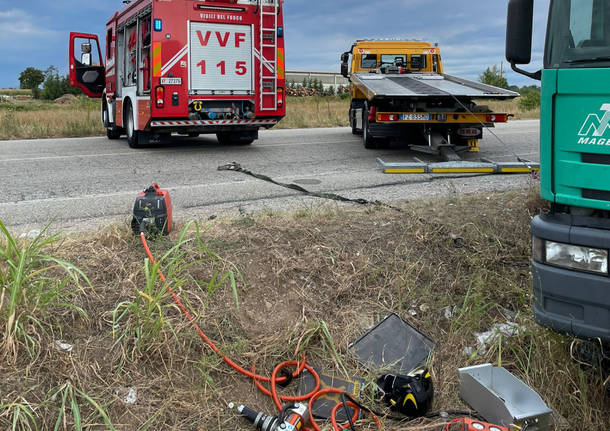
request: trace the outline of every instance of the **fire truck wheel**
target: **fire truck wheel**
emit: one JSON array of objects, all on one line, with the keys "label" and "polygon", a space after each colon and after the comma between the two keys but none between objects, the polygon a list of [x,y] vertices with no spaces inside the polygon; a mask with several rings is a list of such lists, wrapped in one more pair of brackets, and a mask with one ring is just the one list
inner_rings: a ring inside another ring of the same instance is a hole
[{"label": "fire truck wheel", "polygon": [[251,145],[255,139],[250,137],[252,135],[249,133],[245,133],[223,132],[216,133],[218,141],[221,145],[227,145],[242,146]]},{"label": "fire truck wheel", "polygon": [[122,130],[110,122],[109,113],[107,103],[104,99],[102,105],[102,122],[106,130],[108,139],[113,140],[119,139],[121,135]]},{"label": "fire truck wheel", "polygon": [[133,110],[131,103],[127,101],[126,105],[124,122],[126,130],[127,141],[130,148],[140,148],[146,144],[147,138],[146,133],[135,129],[135,122]]}]

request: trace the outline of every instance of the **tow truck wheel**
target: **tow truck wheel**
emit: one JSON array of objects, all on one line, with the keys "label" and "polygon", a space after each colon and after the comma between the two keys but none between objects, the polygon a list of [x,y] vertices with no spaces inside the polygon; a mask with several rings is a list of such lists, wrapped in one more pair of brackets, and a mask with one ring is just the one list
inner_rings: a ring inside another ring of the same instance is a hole
[{"label": "tow truck wheel", "polygon": [[126,128],[126,132],[128,144],[130,148],[140,148],[146,144],[147,138],[146,140],[147,134],[146,133],[135,129],[135,122],[133,109],[131,103],[127,102],[126,106],[124,123]]},{"label": "tow truck wheel", "polygon": [[364,146],[366,149],[378,149],[378,142],[375,138],[370,135],[369,126],[369,122],[368,118],[369,114],[369,108],[365,103],[363,111],[363,120],[362,122],[363,128],[362,132],[363,136]]},{"label": "tow truck wheel", "polygon": [[357,122],[356,115],[357,109],[363,109],[363,105],[362,102],[356,101],[352,101],[349,112],[349,119],[352,132],[353,135],[362,135],[363,131],[357,128]]},{"label": "tow truck wheel", "polygon": [[368,115],[369,117],[369,109],[366,103],[363,110],[363,119],[362,123],[363,125],[362,136],[363,134],[364,147],[367,149],[385,149],[389,148],[390,144],[390,140],[386,138],[375,138],[370,135],[369,124]]}]

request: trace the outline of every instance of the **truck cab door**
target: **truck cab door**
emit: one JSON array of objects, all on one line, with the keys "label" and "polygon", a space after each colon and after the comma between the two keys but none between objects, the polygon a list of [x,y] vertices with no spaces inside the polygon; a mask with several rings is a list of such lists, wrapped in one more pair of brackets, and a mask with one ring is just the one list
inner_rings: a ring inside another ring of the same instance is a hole
[{"label": "truck cab door", "polygon": [[78,33],[70,33],[70,51],[69,55],[70,61],[70,85],[81,89],[89,98],[101,98],[105,88],[105,68],[103,63],[99,41],[97,35]]}]

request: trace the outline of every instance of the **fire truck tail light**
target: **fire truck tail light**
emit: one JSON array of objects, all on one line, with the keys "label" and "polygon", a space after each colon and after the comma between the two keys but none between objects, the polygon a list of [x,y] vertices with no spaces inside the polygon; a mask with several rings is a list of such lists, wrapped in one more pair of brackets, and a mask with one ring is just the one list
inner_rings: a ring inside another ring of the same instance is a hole
[{"label": "fire truck tail light", "polygon": [[155,103],[157,108],[163,108],[164,106],[164,87],[162,86],[157,86],[155,90]]},{"label": "fire truck tail light", "polygon": [[158,32],[162,31],[162,20],[160,19],[155,19],[154,22],[154,30]]},{"label": "fire truck tail light", "polygon": [[278,101],[277,103],[279,108],[283,107],[284,103],[284,89],[282,88],[278,88]]},{"label": "fire truck tail light", "polygon": [[487,117],[487,122],[507,122],[508,119],[508,115],[506,114],[488,114]]}]

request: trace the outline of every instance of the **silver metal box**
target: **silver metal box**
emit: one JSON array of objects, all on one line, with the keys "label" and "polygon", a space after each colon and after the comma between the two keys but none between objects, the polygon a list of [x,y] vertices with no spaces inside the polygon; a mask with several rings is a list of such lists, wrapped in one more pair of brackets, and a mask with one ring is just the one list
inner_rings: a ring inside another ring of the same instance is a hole
[{"label": "silver metal box", "polygon": [[466,402],[487,421],[499,425],[508,427],[516,425],[527,431],[550,431],[552,423],[552,412],[536,392],[505,369],[501,367],[493,367],[491,363],[459,369],[460,377],[460,396]]}]

